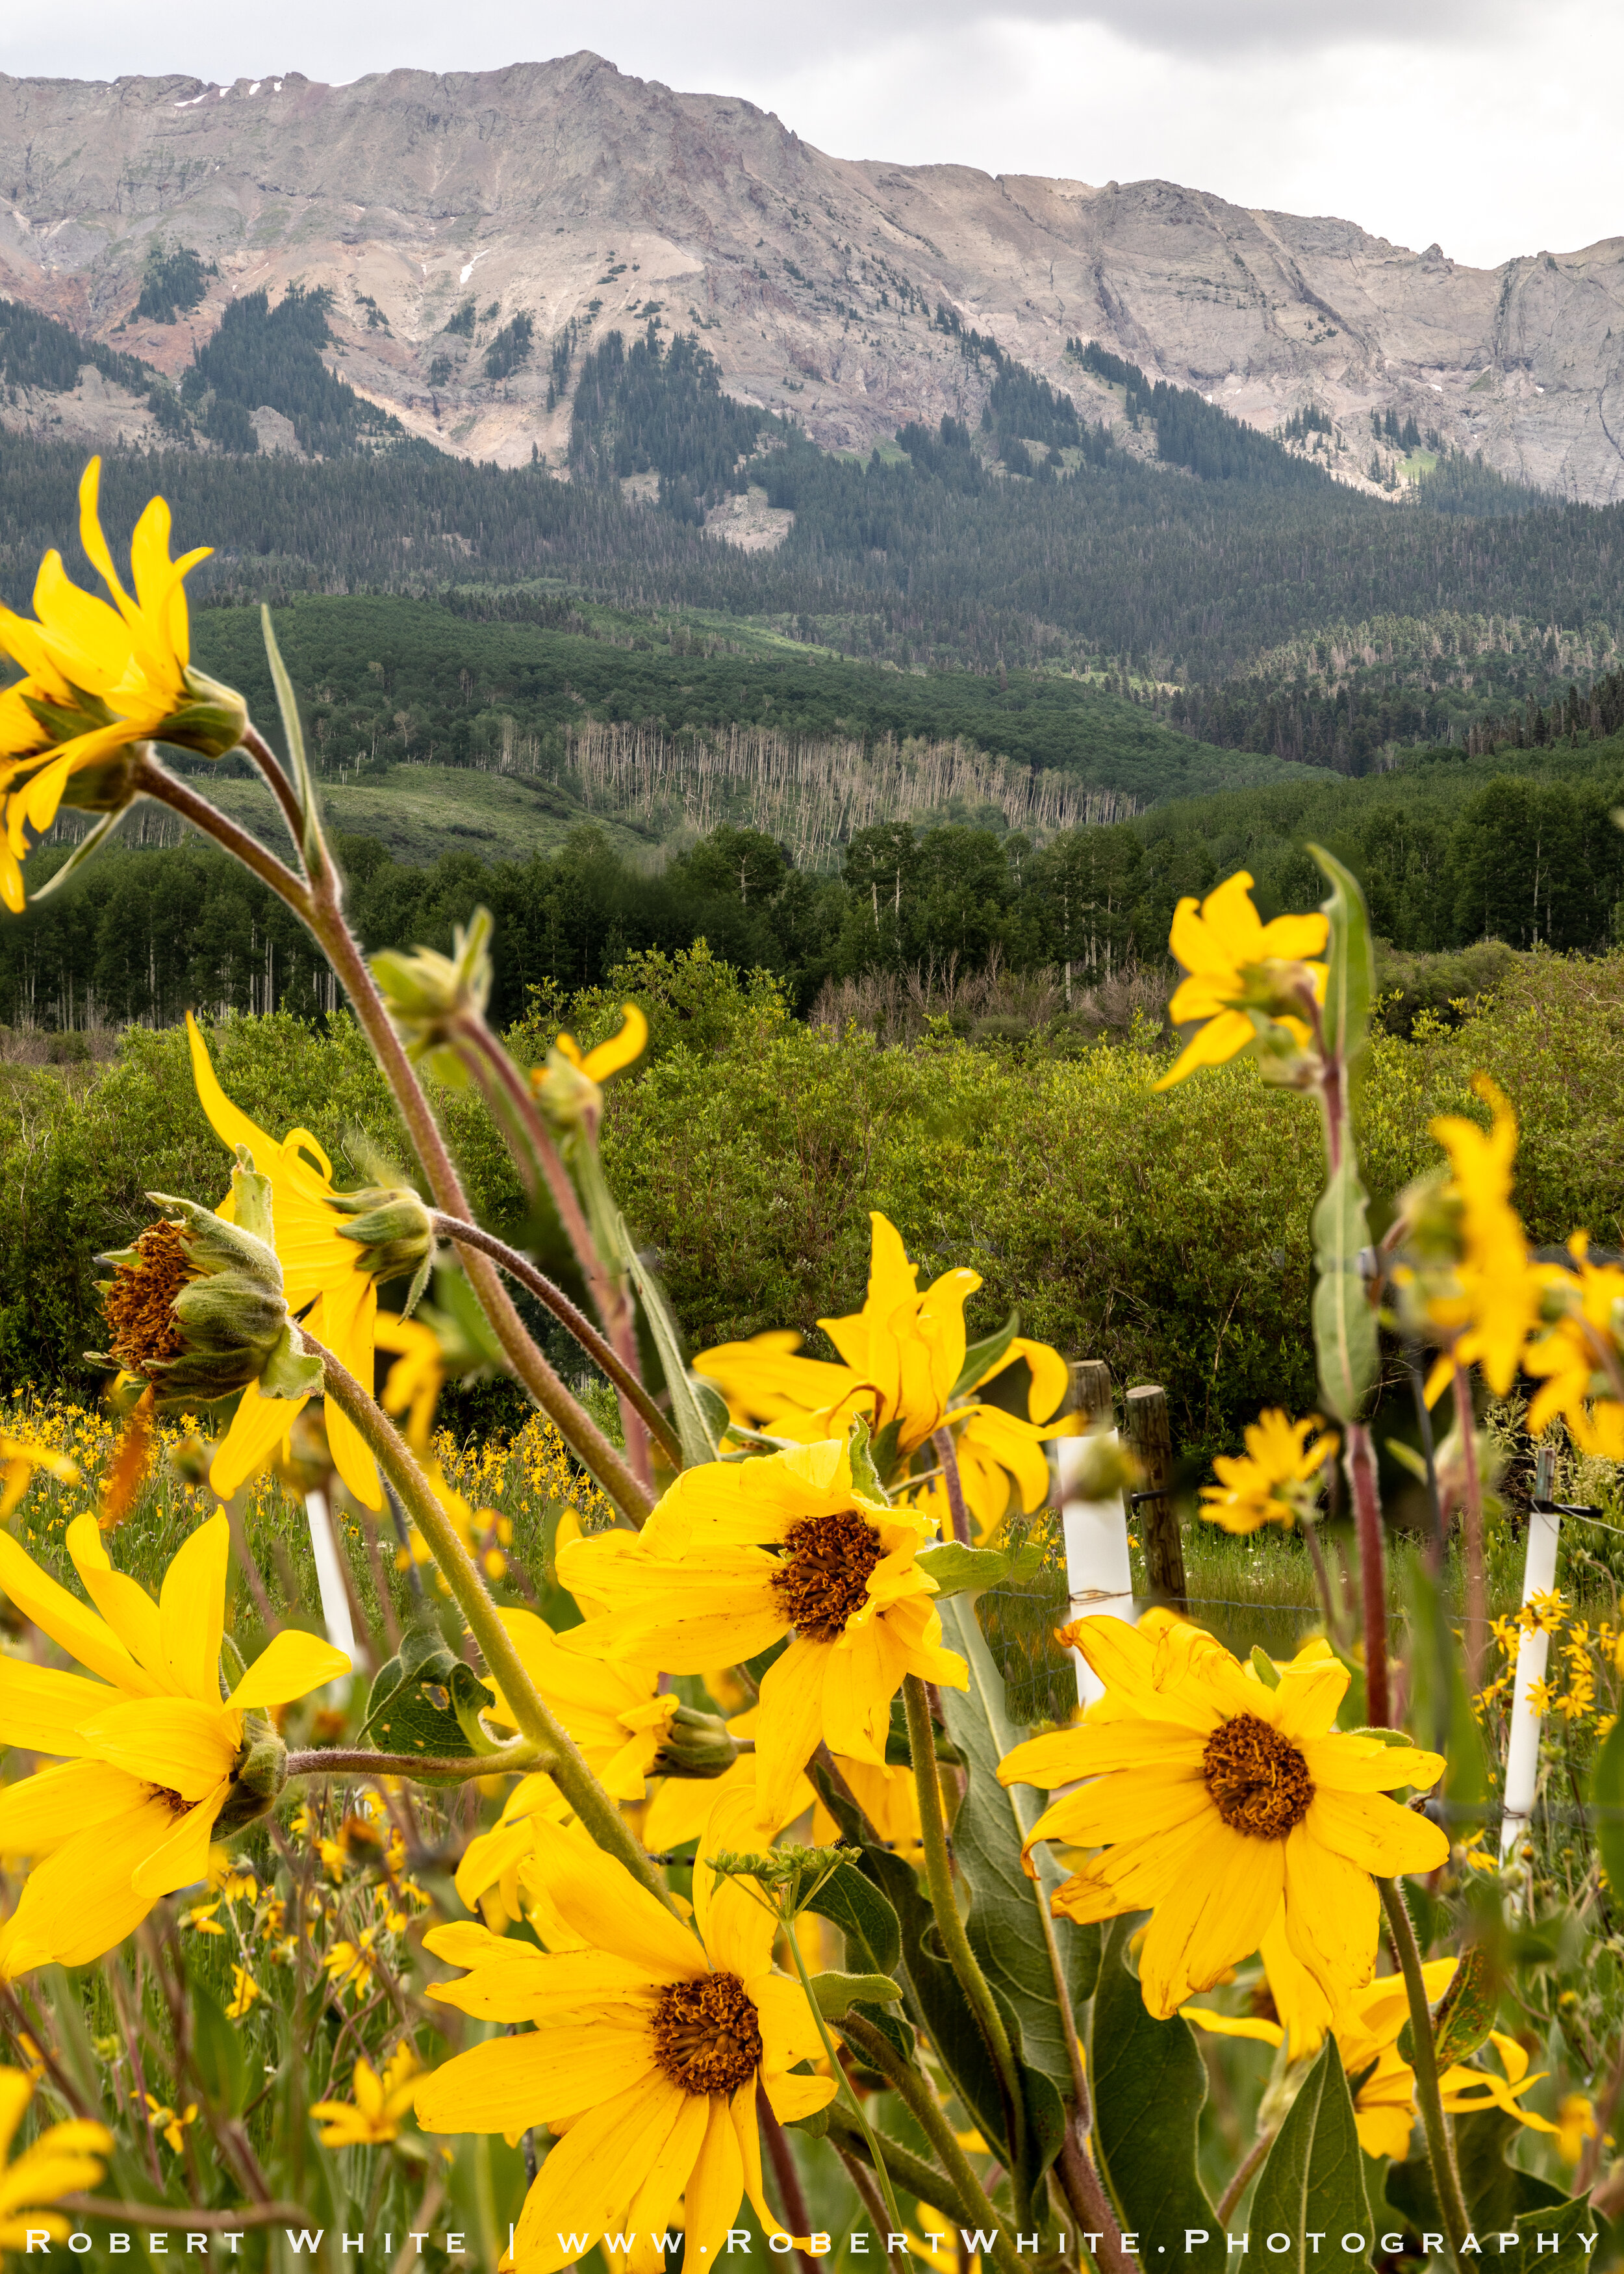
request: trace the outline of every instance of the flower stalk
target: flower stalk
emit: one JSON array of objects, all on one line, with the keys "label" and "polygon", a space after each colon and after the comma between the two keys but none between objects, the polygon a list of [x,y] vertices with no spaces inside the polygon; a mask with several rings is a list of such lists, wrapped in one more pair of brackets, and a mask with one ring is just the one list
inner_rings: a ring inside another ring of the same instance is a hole
[{"label": "flower stalk", "polygon": [[482,1574],[395,1427],[331,1353],[307,1334],[306,1344],[323,1361],[327,1393],[347,1415],[390,1480],[429,1547],[523,1735],[548,1757],[554,1782],[598,1845],[624,1865],[668,1908],[673,1908],[668,1887],[568,1735],[542,1699],[503,1622]]},{"label": "flower stalk", "polygon": [[1387,1640],[1387,1600],[1384,1532],[1378,1487],[1375,1452],[1368,1427],[1359,1421],[1349,1426],[1346,1460],[1360,1560],[1367,1722],[1373,1727],[1389,1726],[1391,1716]]},{"label": "flower stalk", "polygon": [[968,1939],[959,1909],[949,1856],[929,1699],[923,1682],[916,1675],[906,1675],[903,1690],[912,1758],[918,1796],[928,1886],[943,1948],[971,2007],[994,2067],[1003,2099],[1013,2174],[1022,2165],[1025,2137],[1025,2112],[1019,2071],[1005,2025]]},{"label": "flower stalk", "polygon": [[1450,2265],[1459,2273],[1459,2248],[1469,2229],[1453,2144],[1441,2100],[1432,2019],[1413,1926],[1400,1880],[1380,1878],[1376,1882],[1394,1952],[1404,1981],[1410,2013],[1416,2097],[1422,2119],[1433,2185],[1448,2244]]}]

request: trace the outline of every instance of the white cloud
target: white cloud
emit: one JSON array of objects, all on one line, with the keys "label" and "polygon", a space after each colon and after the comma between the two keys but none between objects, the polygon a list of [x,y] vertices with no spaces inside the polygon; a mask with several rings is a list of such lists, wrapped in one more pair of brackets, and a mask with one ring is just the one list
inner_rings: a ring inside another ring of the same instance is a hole
[{"label": "white cloud", "polygon": [[1624,16],[1603,0],[824,0],[816,11],[763,10],[753,0],[682,9],[649,0],[467,0],[452,11],[434,0],[286,0],[274,12],[221,10],[216,0],[58,0],[51,11],[8,11],[0,24],[0,70],[72,77],[174,72],[226,80],[297,71],[338,81],[396,65],[467,72],[592,47],[628,72],[755,101],[825,150],[843,154],[1103,179],[1169,178],[1252,206],[1343,215],[1395,240],[1485,265],[1539,248],[1565,251],[1624,230],[1613,94],[1624,75]]}]

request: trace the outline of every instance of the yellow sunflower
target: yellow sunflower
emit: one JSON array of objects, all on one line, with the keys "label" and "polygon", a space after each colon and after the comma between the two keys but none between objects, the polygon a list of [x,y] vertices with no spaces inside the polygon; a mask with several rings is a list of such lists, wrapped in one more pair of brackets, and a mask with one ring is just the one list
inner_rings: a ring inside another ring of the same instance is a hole
[{"label": "yellow sunflower", "polygon": [[646,1017],[635,1005],[622,1005],[622,1024],[615,1035],[584,1053],[572,1035],[560,1032],[543,1065],[532,1070],[529,1078],[536,1100],[550,1124],[561,1134],[583,1129],[594,1135],[602,1116],[602,1085],[634,1063],[646,1048],[649,1030]]},{"label": "yellow sunflower", "polygon": [[1233,1534],[1248,1534],[1271,1522],[1290,1529],[1300,1515],[1308,1516],[1318,1498],[1322,1471],[1338,1449],[1335,1433],[1314,1434],[1321,1427],[1318,1415],[1294,1423],[1282,1409],[1267,1409],[1244,1430],[1245,1454],[1242,1457],[1218,1456],[1213,1464],[1219,1483],[1200,1487],[1201,1515]]},{"label": "yellow sunflower", "polygon": [[1442,1184],[1423,1188],[1423,1211],[1417,1224],[1418,1285],[1428,1321],[1448,1342],[1425,1384],[1428,1403],[1435,1403],[1452,1378],[1455,1364],[1478,1365],[1495,1396],[1506,1396],[1515,1378],[1528,1339],[1538,1328],[1545,1286],[1560,1275],[1532,1261],[1511,1194],[1519,1129],[1511,1103],[1486,1075],[1477,1073],[1471,1087],[1492,1107],[1493,1120],[1488,1132],[1462,1116],[1441,1116],[1430,1122],[1430,1132],[1449,1156],[1452,1173]]},{"label": "yellow sunflower", "polygon": [[49,2207],[62,2196],[92,2187],[103,2177],[104,2165],[96,2157],[111,2154],[114,2140],[105,2126],[90,2120],[73,2120],[48,2127],[15,2161],[9,2160],[9,2150],[33,2094],[35,2080],[24,2071],[0,2067],[0,2250],[25,2255],[34,2248],[28,2230],[47,2234],[50,2242],[65,2243],[73,2229],[68,2218]]},{"label": "yellow sunflower", "polygon": [[1530,1406],[1529,1428],[1538,1435],[1560,1414],[1580,1450],[1615,1463],[1624,1462],[1624,1400],[1620,1397],[1620,1350],[1616,1321],[1624,1314],[1624,1269],[1590,1261],[1589,1233],[1579,1230],[1568,1242],[1577,1276],[1553,1266],[1547,1276],[1555,1299],[1565,1303],[1563,1313],[1524,1355],[1524,1367],[1542,1382]]},{"label": "yellow sunflower", "polygon": [[[231,1103],[219,1084],[198,1027],[189,1012],[186,1020],[195,1087],[211,1126],[228,1148],[244,1148],[271,1186],[275,1251],[283,1270],[286,1305],[365,1389],[372,1387],[380,1262],[404,1271],[412,1261],[357,1239],[353,1196],[336,1194],[329,1157],[308,1131],[295,1127],[279,1144]],[[210,1486],[226,1499],[267,1462],[288,1437],[305,1401],[266,1397],[252,1384],[246,1389],[210,1471]],[[327,1402],[327,1437],[334,1465],[352,1494],[371,1510],[382,1506],[376,1465],[353,1425],[333,1401]],[[216,1211],[230,1220],[229,1199]]]},{"label": "yellow sunflower", "polygon": [[66,1546],[94,1611],[40,1570],[10,1535],[0,1532],[0,1585],[13,1605],[99,1680],[17,1658],[0,1658],[0,1743],[65,1759],[0,1790],[0,1854],[36,1858],[9,1927],[5,1970],[11,1975],[52,1962],[76,1967],[100,1956],[128,1934],[162,1895],[206,1879],[214,1826],[228,1811],[233,1823],[261,1811],[281,1785],[281,1748],[259,1715],[349,1671],[349,1659],[326,1643],[289,1629],[276,1636],[222,1702],[220,1673],[230,1533],[223,1510],[196,1530],[169,1564],[156,1604],[134,1579],[112,1569],[95,1517],[83,1515],[68,1528]]},{"label": "yellow sunflower", "polygon": [[754,1657],[787,1635],[791,1641],[762,1679],[756,1792],[764,1822],[783,1823],[793,1784],[819,1744],[883,1769],[891,1704],[906,1674],[960,1688],[968,1686],[964,1660],[942,1646],[935,1583],[914,1558],[935,1534],[929,1518],[864,1496],[854,1486],[847,1445],[835,1439],[748,1461],[696,1465],[680,1475],[639,1534],[616,1531],[581,1539],[561,1549],[557,1566],[560,1581],[605,1608],[568,1635],[567,1646],[607,1656],[650,1660],[676,1675]]},{"label": "yellow sunflower", "polygon": [[[1080,1428],[1078,1416],[1055,1418],[1071,1386],[1067,1364],[1051,1346],[1017,1337],[983,1365],[970,1368],[963,1306],[983,1283],[974,1271],[959,1268],[940,1276],[921,1291],[901,1237],[885,1216],[873,1211],[870,1274],[864,1306],[858,1314],[818,1321],[840,1355],[839,1365],[799,1357],[800,1336],[778,1329],[699,1353],[693,1368],[722,1392],[733,1421],[777,1438],[808,1443],[843,1434],[859,1414],[867,1418],[881,1480],[949,1529],[947,1495],[939,1479],[911,1493],[906,1482],[910,1467],[936,1468],[929,1441],[944,1426],[951,1430],[965,1501],[982,1537],[1004,1519],[1013,1489],[1027,1511],[1043,1503],[1050,1487],[1044,1442]],[[975,1397],[974,1392],[1024,1359],[1030,1375],[1026,1420]]]},{"label": "yellow sunflower", "polygon": [[0,897],[16,912],[26,901],[19,862],[28,848],[27,832],[49,831],[64,801],[94,811],[117,812],[132,800],[128,753],[135,743],[161,739],[215,757],[237,745],[248,722],[241,697],[192,669],[184,576],[212,550],[205,546],[171,561],[169,509],[161,497],[149,501],[131,540],[134,599],[124,591],[97,518],[101,459],[91,459],[79,486],[81,542],[113,598],[113,606],[75,586],[55,548],[45,553],[33,593],[37,621],[0,607],[0,650],[21,666],[25,678],[0,695],[0,803],[4,809],[5,840],[0,853]]},{"label": "yellow sunflower", "polygon": [[1379,1901],[1372,1877],[1432,1871],[1447,1859],[1448,1840],[1436,1826],[1385,1796],[1394,1788],[1431,1786],[1445,1766],[1440,1755],[1334,1730],[1334,1719],[1350,1677],[1334,1658],[1293,1660],[1273,1688],[1255,1679],[1211,1637],[1178,1626],[1147,1635],[1116,1619],[1089,1617],[1068,1632],[1107,1690],[1103,1701],[1079,1725],[1019,1745],[1000,1764],[1000,1781],[1049,1788],[1090,1781],[1048,1808],[1028,1836],[1099,1851],[1055,1892],[1054,1909],[1085,1923],[1146,1909],[1153,1913],[1139,1957],[1139,1977],[1147,2008],[1164,2019],[1254,1951],[1283,1907],[1286,1943],[1335,2008],[1370,1979],[1378,1940]]},{"label": "yellow sunflower", "polygon": [[432,1929],[425,1946],[439,1958],[470,1969],[456,1982],[432,1985],[430,1994],[485,2021],[531,2026],[457,2054],[417,2087],[417,2117],[430,2132],[514,2132],[544,2122],[558,2134],[521,2212],[512,2263],[525,2274],[555,2274],[578,2255],[569,2235],[635,2233],[628,2274],[660,2274],[660,2235],[680,2215],[690,2264],[715,2263],[746,2195],[770,2234],[779,2234],[763,2187],[756,2095],[759,2084],[780,2122],[822,2109],[837,2092],[833,2078],[793,2072],[822,2052],[816,2022],[801,1985],[772,1969],[776,1918],[743,1882],[717,1879],[702,1860],[694,1871],[695,1932],[583,1835],[538,1825],[538,1864],[565,1937],[547,1952],[466,1924]]},{"label": "yellow sunflower", "polygon": [[1165,1090],[1200,1067],[1218,1065],[1263,1041],[1306,1050],[1312,1031],[1302,1012],[1324,1000],[1327,966],[1317,960],[1329,935],[1325,915],[1282,915],[1265,926],[1251,900],[1252,877],[1242,870],[1224,881],[1199,905],[1193,897],[1182,898],[1177,905],[1169,937],[1170,949],[1187,974],[1169,1004],[1169,1017],[1175,1026],[1202,1020],[1173,1066],[1155,1085]]}]

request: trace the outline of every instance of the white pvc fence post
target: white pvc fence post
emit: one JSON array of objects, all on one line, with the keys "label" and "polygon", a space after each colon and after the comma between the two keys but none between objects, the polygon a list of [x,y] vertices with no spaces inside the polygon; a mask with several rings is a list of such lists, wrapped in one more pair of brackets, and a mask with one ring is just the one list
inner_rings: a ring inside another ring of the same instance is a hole
[{"label": "white pvc fence post", "polygon": [[[1121,1493],[1094,1502],[1077,1496],[1074,1487],[1089,1441],[1079,1436],[1057,1440],[1057,1463],[1071,1617],[1109,1615],[1132,1623],[1135,1617],[1126,1508]],[[1093,1420],[1110,1421],[1113,1407],[1109,1371],[1100,1361],[1084,1361],[1078,1368],[1082,1406]],[[1079,1701],[1086,1707],[1104,1695],[1104,1687],[1080,1653],[1073,1651]],[[1115,1427],[1103,1433],[1113,1446],[1118,1442]]]},{"label": "white pvc fence post", "polygon": [[[1524,1630],[1519,1640],[1510,1723],[1500,1854],[1502,1865],[1530,1823],[1537,1787],[1539,1746],[1543,1717],[1530,1700],[1535,1684],[1544,1682],[1551,1638],[1544,1630]],[[1554,1452],[1543,1447],[1538,1453],[1527,1540],[1522,1602],[1526,1607],[1536,1594],[1550,1594],[1555,1586],[1559,1532],[1559,1515],[1549,1506],[1554,1489]]]},{"label": "white pvc fence post", "polygon": [[323,1616],[329,1642],[350,1658],[352,1667],[357,1667],[357,1653],[349,1598],[341,1568],[327,1495],[317,1489],[306,1493],[304,1497]]}]

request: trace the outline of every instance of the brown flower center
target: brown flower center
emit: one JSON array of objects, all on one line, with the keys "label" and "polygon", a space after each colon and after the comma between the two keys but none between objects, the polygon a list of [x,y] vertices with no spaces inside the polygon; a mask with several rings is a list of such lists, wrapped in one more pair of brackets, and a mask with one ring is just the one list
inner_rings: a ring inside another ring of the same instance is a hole
[{"label": "brown flower center", "polygon": [[1244,1713],[1222,1723],[1208,1740],[1203,1755],[1203,1776],[1224,1824],[1239,1832],[1256,1838],[1282,1838],[1304,1820],[1315,1791],[1303,1754],[1260,1717]]},{"label": "brown flower center", "polygon": [[793,1522],[784,1536],[785,1558],[771,1584],[783,1613],[799,1634],[820,1642],[834,1641],[843,1631],[847,1622],[866,1602],[868,1577],[883,1557],[884,1549],[873,1526],[852,1510]]},{"label": "brown flower center", "polygon": [[180,1231],[169,1223],[161,1221],[142,1232],[134,1243],[138,1261],[115,1265],[113,1279],[103,1294],[103,1309],[109,1327],[111,1355],[131,1373],[146,1376],[153,1367],[175,1358],[183,1347],[183,1330],[172,1307],[175,1297],[194,1275]]},{"label": "brown flower center", "polygon": [[732,1973],[718,1973],[669,1985],[660,1995],[654,2022],[655,2052],[658,2066],[672,2081],[691,2095],[733,2094],[756,2074],[763,2054],[756,2011],[740,1978]]},{"label": "brown flower center", "polygon": [[187,1814],[193,1804],[184,1798],[181,1794],[172,1788],[154,1785],[148,1788],[149,1796],[166,1804],[172,1818],[178,1818]]}]

